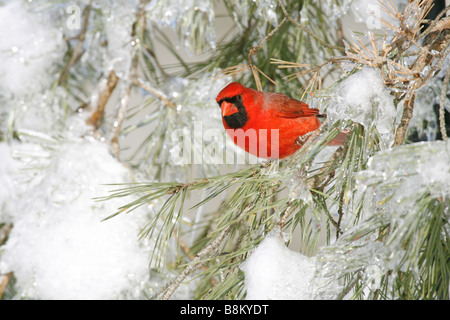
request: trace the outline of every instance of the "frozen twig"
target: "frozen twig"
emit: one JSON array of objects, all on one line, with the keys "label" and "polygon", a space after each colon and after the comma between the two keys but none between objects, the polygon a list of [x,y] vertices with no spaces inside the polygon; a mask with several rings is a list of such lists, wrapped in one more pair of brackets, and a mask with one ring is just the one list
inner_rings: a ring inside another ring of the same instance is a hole
[{"label": "frozen twig", "polygon": [[218,248],[226,237],[230,234],[233,225],[230,225],[222,231],[210,244],[202,249],[192,260],[181,273],[179,276],[172,281],[164,288],[162,292],[157,295],[157,296],[161,295],[161,300],[168,300],[189,274],[203,266],[202,260],[206,258],[208,254],[218,249]]},{"label": "frozen twig", "polygon": [[286,21],[285,17],[279,24],[279,25],[270,32],[256,47],[252,47],[248,55],[249,67],[251,70],[255,79],[256,86],[259,91],[262,91],[262,88],[261,83],[259,77],[259,73],[260,73],[275,85],[278,85],[253,64],[252,57],[255,54],[261,49],[265,42],[267,42],[281,27]]},{"label": "frozen twig", "polygon": [[284,226],[285,225],[288,218],[289,218],[293,211],[294,207],[294,199],[290,199],[285,210],[283,215],[281,217],[277,225],[279,226],[280,232],[283,230]]},{"label": "frozen twig", "polygon": [[144,82],[139,79],[134,79],[134,84],[139,87],[151,94],[161,101],[167,106],[171,108],[176,110],[176,104],[165,97],[162,93],[157,90],[153,88],[147,83]]},{"label": "frozen twig", "polygon": [[12,224],[5,224],[0,230],[0,246],[2,245],[7,238],[13,226]]},{"label": "frozen twig", "polygon": [[403,112],[402,116],[401,121],[397,129],[395,137],[393,146],[398,146],[403,144],[409,124],[413,114],[413,111],[415,96],[413,93],[410,98],[404,101]]},{"label": "frozen twig", "polygon": [[114,71],[115,70],[111,70],[107,79],[106,84],[103,89],[99,94],[98,101],[94,111],[91,116],[87,121],[88,124],[93,125],[95,129],[98,129],[101,125],[103,121],[104,113],[106,105],[119,80]]},{"label": "frozen twig", "polygon": [[84,53],[84,41],[86,36],[86,32],[87,32],[92,5],[93,0],[90,0],[86,6],[84,11],[84,15],[82,28],[78,36],[73,39],[79,40],[68,62],[64,67],[62,71],[58,80],[58,84],[61,85],[65,83],[68,77],[70,69],[75,65]]},{"label": "frozen twig", "polygon": [[[446,7],[442,11],[431,23],[427,29],[423,32],[423,36],[425,36],[429,34],[437,31],[441,31],[449,28],[449,21],[448,14],[450,7],[450,5],[446,4]],[[447,17],[441,20],[442,16],[446,16]]]},{"label": "frozen twig", "polygon": [[311,137],[314,132],[315,131],[310,131],[312,132],[309,132],[305,134],[304,135],[297,138],[295,143],[298,145],[304,145],[307,140]]},{"label": "frozen twig", "polygon": [[[393,145],[396,146],[403,144],[409,124],[413,114],[414,101],[415,97],[415,91],[424,86],[440,67],[445,57],[445,53],[450,44],[450,30],[447,29],[435,35],[429,34],[432,38],[426,48],[429,50],[421,52],[414,63],[410,67],[414,75],[414,82],[409,87],[408,92],[404,95],[407,99],[404,103],[404,107],[401,121],[398,127]],[[433,63],[436,56],[430,53],[434,51],[440,53],[439,60],[437,63]],[[426,69],[428,66],[429,68],[426,74],[417,76],[422,71]]]},{"label": "frozen twig", "polygon": [[303,151],[308,149],[315,140],[319,137],[322,132],[324,127],[328,124],[328,119],[325,119],[322,123],[319,128],[303,136],[297,138],[301,141],[302,137],[307,136],[307,139],[302,146],[298,153],[302,153]]},{"label": "frozen twig", "polygon": [[322,184],[327,178],[330,175],[334,175],[334,171],[337,169],[338,165],[338,161],[337,161],[340,157],[346,153],[348,146],[346,143],[344,146],[340,146],[333,154],[330,158],[323,166],[318,173],[313,176],[307,183],[309,189],[319,189]]},{"label": "frozen twig", "polygon": [[[336,169],[337,169],[340,163],[340,158],[345,157],[348,149],[348,144],[346,143],[338,148],[333,154],[330,158],[322,167],[317,174],[314,175],[311,179],[307,181],[308,189],[319,190],[323,190],[324,186],[328,183],[329,179],[334,177]],[[328,217],[328,219],[333,225],[335,227],[337,236],[342,233],[340,226],[340,224],[342,213],[338,221],[335,221],[333,217],[329,213],[326,209],[324,212]],[[344,194],[341,190],[341,196]],[[342,197],[340,203],[340,206],[342,203]]]},{"label": "frozen twig", "polygon": [[138,9],[136,16],[136,20],[133,25],[131,35],[134,39],[134,46],[131,55],[131,63],[127,81],[127,84],[121,99],[120,100],[120,104],[115,117],[113,132],[113,137],[111,140],[113,151],[116,157],[119,158],[120,149],[119,144],[119,137],[122,125],[124,121],[130,98],[132,87],[138,74],[139,55],[143,36],[146,25],[145,11],[145,7],[149,0],[141,0]]},{"label": "frozen twig", "polygon": [[442,88],[440,100],[439,115],[440,133],[441,131],[442,140],[446,141],[448,137],[447,136],[445,118],[445,104],[447,100],[447,93],[448,85],[450,78],[450,69],[449,67],[446,74],[442,84]]},{"label": "frozen twig", "polygon": [[8,284],[13,275],[13,272],[8,272],[10,273],[0,275],[0,299],[1,299]]},{"label": "frozen twig", "polygon": [[[2,296],[13,274],[13,272],[9,272],[9,273],[0,275],[0,300]],[[5,224],[0,230],[0,246],[5,242],[13,226],[12,224]]]}]

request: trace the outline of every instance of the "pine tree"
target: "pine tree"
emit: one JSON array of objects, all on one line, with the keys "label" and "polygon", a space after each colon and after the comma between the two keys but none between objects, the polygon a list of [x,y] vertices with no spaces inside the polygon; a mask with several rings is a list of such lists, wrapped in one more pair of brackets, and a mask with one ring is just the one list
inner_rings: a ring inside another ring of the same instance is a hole
[{"label": "pine tree", "polygon": [[[383,1],[189,0],[79,1],[69,6],[65,1],[6,2],[0,12],[2,23],[13,26],[14,41],[1,39],[3,61],[0,97],[2,101],[0,147],[2,154],[0,175],[5,181],[0,196],[0,293],[4,298],[63,298],[242,299],[246,298],[297,299],[448,299],[450,288],[449,220],[450,178],[450,146],[448,142],[449,22],[444,5],[437,0]],[[259,90],[280,92],[302,100],[328,115],[319,129],[311,133],[302,148],[289,159],[268,161],[255,158],[238,149],[226,136],[215,96],[231,80]],[[360,33],[345,29],[349,9],[362,25]],[[328,143],[343,131],[347,134],[343,145],[332,148]],[[230,29],[219,39],[215,28],[222,18]],[[80,281],[80,288],[65,287],[65,281]],[[174,64],[163,63],[169,54]]]}]

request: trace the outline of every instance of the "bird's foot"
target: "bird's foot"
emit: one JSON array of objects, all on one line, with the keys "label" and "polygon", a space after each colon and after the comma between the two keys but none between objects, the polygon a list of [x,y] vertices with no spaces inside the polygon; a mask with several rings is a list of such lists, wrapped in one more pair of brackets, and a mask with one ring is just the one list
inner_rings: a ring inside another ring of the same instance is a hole
[{"label": "bird's foot", "polygon": [[296,139],[296,144],[299,145],[303,145],[314,132],[315,131],[313,131],[306,133],[307,134],[301,136]]}]

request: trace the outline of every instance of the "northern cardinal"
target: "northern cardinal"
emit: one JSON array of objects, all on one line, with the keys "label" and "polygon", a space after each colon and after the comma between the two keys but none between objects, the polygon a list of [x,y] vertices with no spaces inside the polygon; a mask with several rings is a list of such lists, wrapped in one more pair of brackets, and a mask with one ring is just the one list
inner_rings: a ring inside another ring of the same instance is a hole
[{"label": "northern cardinal", "polygon": [[259,91],[245,87],[241,83],[233,82],[228,85],[218,94],[216,101],[221,108],[223,124],[228,134],[233,140],[235,144],[257,157],[269,159],[283,159],[295,153],[302,145],[298,138],[319,128],[321,124],[319,109],[310,108],[307,104],[289,97],[281,93]]}]

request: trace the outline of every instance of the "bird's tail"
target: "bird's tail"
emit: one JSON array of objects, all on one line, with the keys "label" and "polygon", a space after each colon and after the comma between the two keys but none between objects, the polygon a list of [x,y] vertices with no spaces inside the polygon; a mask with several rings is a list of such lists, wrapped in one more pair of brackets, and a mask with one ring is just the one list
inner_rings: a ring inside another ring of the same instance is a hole
[{"label": "bird's tail", "polygon": [[342,131],[338,133],[338,134],[332,141],[328,143],[328,146],[339,146],[343,145],[346,139],[348,132],[346,131]]},{"label": "bird's tail", "polygon": [[[347,136],[348,132],[346,129],[345,131],[341,131],[332,141],[328,143],[328,146],[340,146],[344,143]],[[319,118],[327,118],[327,114],[323,113],[324,114],[317,114],[316,116]],[[321,121],[323,121],[322,119]]]}]

